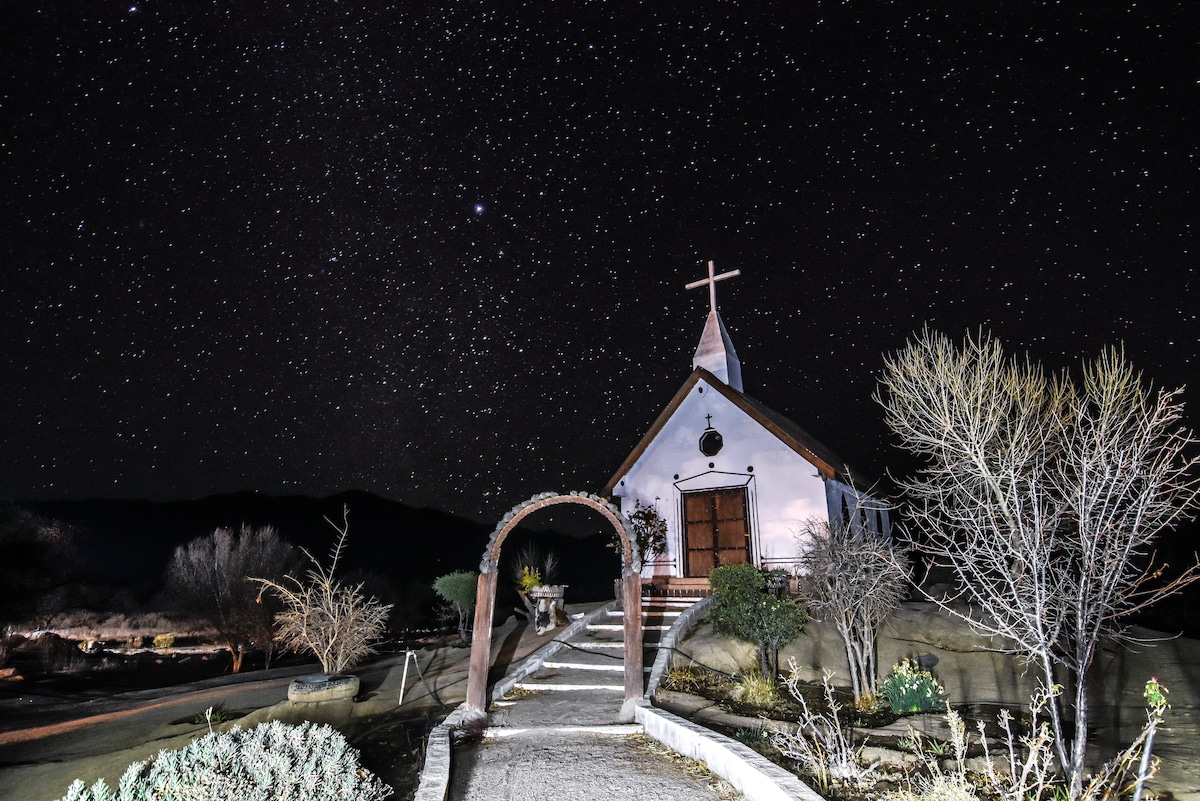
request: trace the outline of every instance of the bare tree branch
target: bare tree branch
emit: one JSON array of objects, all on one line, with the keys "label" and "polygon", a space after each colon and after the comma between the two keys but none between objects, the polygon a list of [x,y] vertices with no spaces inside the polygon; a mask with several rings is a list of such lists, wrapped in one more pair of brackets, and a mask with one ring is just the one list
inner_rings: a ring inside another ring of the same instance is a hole
[{"label": "bare tree branch", "polygon": [[343,506],[343,522],[341,527],[326,518],[340,535],[331,553],[330,567],[326,568],[305,551],[313,566],[307,573],[305,582],[289,575],[280,582],[258,577],[254,579],[260,586],[260,597],[268,588],[283,601],[284,609],[276,617],[281,641],[289,647],[310,651],[318,658],[325,673],[331,675],[349,669],[374,652],[371,643],[383,634],[391,607],[364,593],[362,583],[353,586],[345,584],[333,574],[343,552],[348,532],[348,508]]},{"label": "bare tree branch", "polygon": [[1057,697],[1048,705],[1060,762],[1070,779],[1071,798],[1082,793],[1088,725],[1087,672],[1103,637],[1119,633],[1119,620],[1200,578],[1196,565],[1166,583],[1149,547],[1160,534],[1196,510],[1198,485],[1190,450],[1197,440],[1180,425],[1182,406],[1177,392],[1153,391],[1116,350],[1107,350],[1085,370],[1079,387],[1065,376],[1047,379],[1039,367],[1005,357],[999,343],[982,334],[957,347],[943,336],[926,330],[886,363],[878,397],[887,423],[909,450],[927,458],[923,469],[904,485],[915,530],[909,541],[954,576],[954,592],[935,601],[983,633],[1004,637],[1041,671],[1046,689],[1054,687],[1056,667],[1072,676],[1073,733],[1065,737],[1066,715]]},{"label": "bare tree branch", "polygon": [[907,596],[910,580],[905,554],[895,553],[890,541],[865,533],[857,533],[844,523],[812,519],[803,522],[796,536],[802,544],[800,559],[800,593],[809,609],[820,619],[833,623],[843,640],[850,669],[853,692],[857,700],[877,692],[876,642],[878,626],[893,614]]}]

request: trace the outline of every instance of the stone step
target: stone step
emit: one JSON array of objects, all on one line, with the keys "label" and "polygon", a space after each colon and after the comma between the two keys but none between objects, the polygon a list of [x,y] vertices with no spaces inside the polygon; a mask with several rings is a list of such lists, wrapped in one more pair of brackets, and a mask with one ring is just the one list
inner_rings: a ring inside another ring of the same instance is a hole
[{"label": "stone step", "polygon": [[514,685],[516,689],[535,692],[543,691],[558,692],[593,691],[624,693],[624,684],[578,683],[554,683],[539,681],[518,682]]},{"label": "stone step", "polygon": [[549,658],[545,665],[561,662],[568,663],[601,666],[615,666],[619,668],[624,663],[624,652],[622,643],[622,648],[604,650],[568,647],[561,650]]},{"label": "stone step", "polygon": [[[588,624],[586,627],[588,631],[618,631],[623,632],[623,624]],[[648,625],[643,627],[643,631],[667,631],[672,627],[668,625]]]},{"label": "stone step", "polygon": [[[662,612],[654,611],[644,612],[642,616],[644,624],[646,620],[672,620],[679,617],[683,611],[668,611]],[[607,614],[607,618],[611,620],[623,620],[624,614],[618,611],[611,611]]]},{"label": "stone step", "polygon": [[[693,600],[687,599],[678,600],[676,599],[649,599],[647,598],[642,600],[641,607],[644,613],[647,610],[676,610],[683,611],[690,607],[700,599]],[[617,610],[621,609],[619,604]]]},{"label": "stone step", "polygon": [[[624,666],[623,662],[618,662],[614,664],[602,664],[575,662],[556,662],[548,661],[543,664],[543,669],[556,670],[570,670],[604,672],[624,673]],[[650,672],[650,667],[645,667],[644,672]]]}]

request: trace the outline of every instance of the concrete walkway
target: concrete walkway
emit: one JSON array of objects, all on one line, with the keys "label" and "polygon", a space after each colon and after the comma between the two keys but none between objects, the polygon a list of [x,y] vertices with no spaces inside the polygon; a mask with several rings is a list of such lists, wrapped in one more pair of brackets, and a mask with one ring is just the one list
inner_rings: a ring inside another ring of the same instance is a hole
[{"label": "concrete walkway", "polygon": [[[487,727],[480,738],[458,737],[449,756],[454,720],[431,737],[425,774],[417,801],[520,801],[544,798],[548,792],[560,797],[591,801],[637,798],[674,799],[728,799],[744,797],[750,801],[819,801],[819,797],[794,778],[742,745],[641,702],[627,705],[624,698],[621,612],[615,602],[572,624],[556,640],[494,686]],[[661,639],[695,599],[648,599],[643,599],[646,673],[652,672]]]},{"label": "concrete walkway", "polygon": [[583,732],[559,732],[541,728],[515,737],[490,738],[480,743],[455,746],[455,766],[449,797],[457,801],[532,801],[536,799],[557,798],[587,801],[594,799],[654,799],[658,801],[705,801],[736,798],[736,790],[679,759],[672,759],[652,750],[651,741],[644,737]]}]

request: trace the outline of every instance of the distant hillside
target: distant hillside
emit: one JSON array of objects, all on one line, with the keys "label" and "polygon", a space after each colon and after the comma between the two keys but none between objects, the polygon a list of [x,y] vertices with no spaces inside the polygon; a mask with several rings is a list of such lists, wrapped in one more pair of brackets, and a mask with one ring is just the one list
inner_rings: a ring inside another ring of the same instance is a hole
[{"label": "distant hillside", "polygon": [[[347,570],[363,569],[378,573],[398,584],[427,581],[454,570],[477,570],[492,527],[434,509],[416,508],[364,492],[348,492],[322,499],[303,496],[271,496],[250,492],[199,499],[165,502],[102,499],[73,501],[19,502],[20,506],[71,527],[86,581],[127,585],[159,581],[175,547],[220,527],[272,525],[286,539],[324,561],[338,535],[325,517],[340,524],[343,505],[349,507],[349,536],[341,565]],[[506,557],[531,540],[555,550],[562,559],[564,581],[572,585],[579,600],[611,596],[612,579],[619,575],[619,566],[603,535],[582,538],[546,532],[515,531],[504,549]]]}]

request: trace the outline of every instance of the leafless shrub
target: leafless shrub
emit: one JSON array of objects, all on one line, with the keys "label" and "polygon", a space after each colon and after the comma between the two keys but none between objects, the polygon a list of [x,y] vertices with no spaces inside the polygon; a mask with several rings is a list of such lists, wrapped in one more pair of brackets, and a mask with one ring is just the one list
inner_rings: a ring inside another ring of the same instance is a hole
[{"label": "leafless shrub", "polygon": [[885,794],[884,801],[971,801],[978,798],[976,787],[967,775],[966,768],[967,739],[965,725],[960,716],[951,709],[945,713],[951,735],[950,748],[953,764],[950,770],[942,770],[937,759],[922,748],[922,735],[910,727],[910,736],[914,744],[914,749],[925,763],[927,773],[910,780],[908,787]]},{"label": "leafless shrub", "polygon": [[269,668],[275,637],[273,617],[280,607],[261,603],[258,590],[248,577],[261,576],[278,580],[299,564],[295,550],[271,526],[252,528],[244,524],[238,532],[225,527],[176,548],[166,573],[166,587],[179,607],[211,624],[231,653],[234,673],[239,672],[246,652],[253,643],[266,650],[266,663]]},{"label": "leafless shrub", "polygon": [[828,712],[811,712],[800,688],[799,670],[794,659],[789,659],[790,671],[784,682],[793,698],[800,704],[802,711],[796,732],[774,731],[770,734],[771,740],[784,756],[796,760],[807,774],[813,777],[822,793],[827,791],[834,780],[860,787],[869,787],[873,782],[878,762],[863,766],[861,756],[866,742],[855,747],[848,727],[844,727],[839,717],[840,707],[835,698],[829,681],[832,674],[827,672],[822,679]]},{"label": "leafless shrub", "polygon": [[[964,722],[951,709],[946,715],[950,730],[953,759],[947,768],[941,767],[937,759],[923,753],[926,772],[912,780],[907,788],[888,793],[883,801],[969,801],[980,797],[1005,801],[1058,801],[1063,791],[1062,776],[1057,769],[1053,736],[1047,721],[1039,719],[1057,689],[1036,694],[1030,703],[1031,731],[1019,736],[1012,730],[1012,717],[1008,710],[1000,710],[999,724],[1004,733],[1003,746],[994,757],[982,720],[977,722],[979,739],[984,750],[984,769],[978,777],[969,777],[966,767],[967,739]],[[1167,707],[1163,690],[1153,678],[1147,686],[1148,711],[1146,724],[1133,742],[1092,776],[1080,793],[1082,801],[1113,801],[1137,796],[1138,788],[1157,771],[1158,760],[1148,758],[1153,737]],[[921,753],[921,735],[914,730],[910,733],[917,752]]]},{"label": "leafless shrub", "polygon": [[877,693],[876,635],[878,626],[893,614],[907,596],[910,584],[906,555],[895,551],[890,541],[866,532],[856,532],[844,523],[810,519],[803,522],[796,538],[805,544],[800,555],[800,593],[810,611],[821,619],[832,622],[843,639],[855,698],[874,697]]},{"label": "leafless shrub", "polygon": [[280,638],[287,647],[310,651],[319,659],[326,674],[335,674],[352,667],[374,651],[371,643],[385,631],[388,614],[392,607],[364,594],[363,584],[349,585],[335,577],[336,567],[344,548],[348,532],[348,508],[344,506],[342,527],[325,518],[340,535],[331,554],[330,566],[326,568],[306,552],[313,566],[307,573],[305,582],[290,575],[279,581],[262,578],[253,579],[260,585],[260,596],[269,589],[283,601],[284,609],[276,615]]}]

